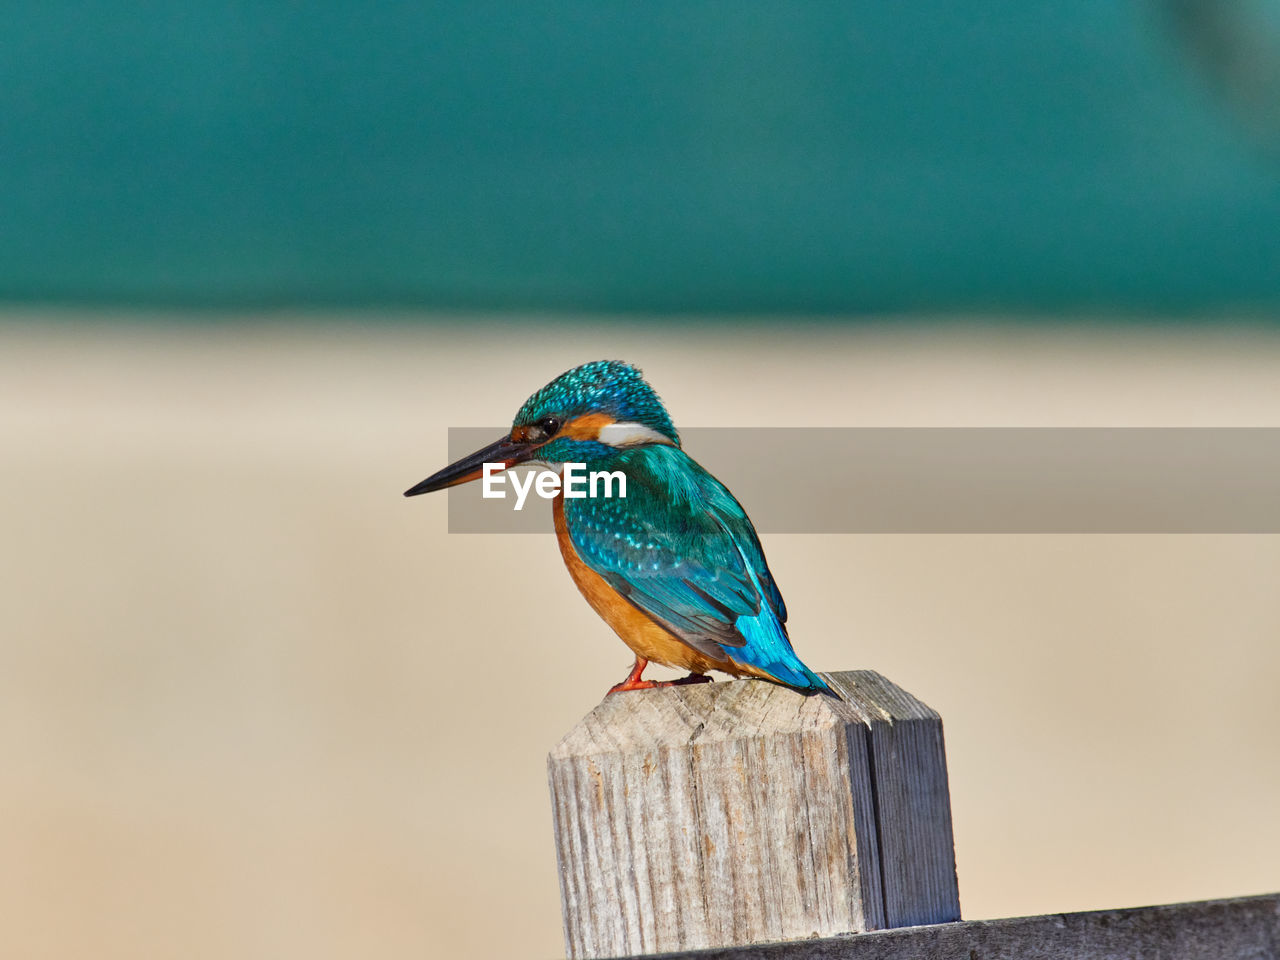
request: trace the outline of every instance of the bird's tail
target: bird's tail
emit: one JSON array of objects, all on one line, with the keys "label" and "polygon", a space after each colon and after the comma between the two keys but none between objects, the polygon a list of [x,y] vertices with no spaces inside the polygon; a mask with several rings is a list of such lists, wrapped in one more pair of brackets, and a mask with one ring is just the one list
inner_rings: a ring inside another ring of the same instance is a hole
[{"label": "bird's tail", "polygon": [[726,648],[726,652],[734,660],[744,663],[761,671],[779,683],[803,692],[833,692],[824,680],[800,661],[793,649],[783,627],[766,607],[759,616],[739,618],[735,625],[748,642],[740,647]]}]

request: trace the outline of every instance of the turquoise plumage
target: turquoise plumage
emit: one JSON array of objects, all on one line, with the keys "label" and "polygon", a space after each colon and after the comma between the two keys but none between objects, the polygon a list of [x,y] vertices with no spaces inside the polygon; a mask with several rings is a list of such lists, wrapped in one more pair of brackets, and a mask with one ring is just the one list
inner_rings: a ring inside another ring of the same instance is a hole
[{"label": "turquoise plumage", "polygon": [[802,689],[821,689],[826,685],[796,658],[785,631],[786,606],[770,572],[757,535],[744,509],[724,486],[678,447],[655,444],[614,452],[587,462],[589,470],[622,470],[628,482],[626,499],[589,498],[565,500],[564,515],[572,542],[584,561],[615,589],[689,645],[717,659],[731,658],[757,667],[787,685]]},{"label": "turquoise plumage", "polygon": [[766,678],[803,691],[825,691],[828,686],[795,655],[786,631],[787,611],[749,517],[727,488],[684,452],[677,432],[659,398],[634,366],[604,360],[572,369],[531,396],[517,414],[510,435],[415,486],[406,495],[428,492],[476,477],[480,463],[500,461],[508,466],[534,459],[553,464],[584,463],[587,471],[618,471],[626,477],[626,497],[591,496],[556,500],[556,518],[562,553],[581,592],[637,654],[636,667],[617,691],[657,685],[640,677],[648,659],[692,670],[685,682],[702,681],[705,669]]}]

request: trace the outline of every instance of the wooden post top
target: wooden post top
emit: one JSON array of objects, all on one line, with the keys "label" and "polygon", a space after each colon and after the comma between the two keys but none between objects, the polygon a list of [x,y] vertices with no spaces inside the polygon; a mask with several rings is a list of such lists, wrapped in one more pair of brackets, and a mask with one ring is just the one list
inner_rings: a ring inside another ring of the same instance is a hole
[{"label": "wooden post top", "polygon": [[840,698],[819,694],[806,695],[766,681],[748,680],[666,687],[607,696],[564,736],[549,755],[553,760],[599,753],[618,753],[750,739],[858,724],[914,719],[940,719],[937,713],[874,671],[852,671],[823,675]]}]

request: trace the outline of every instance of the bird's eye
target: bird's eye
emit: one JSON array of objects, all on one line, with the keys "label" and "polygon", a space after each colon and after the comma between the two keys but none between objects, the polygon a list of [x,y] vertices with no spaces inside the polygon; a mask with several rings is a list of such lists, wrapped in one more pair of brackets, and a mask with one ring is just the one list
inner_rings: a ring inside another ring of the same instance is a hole
[{"label": "bird's eye", "polygon": [[559,430],[561,422],[557,417],[545,417],[540,420],[523,428],[525,441],[540,442],[547,440]]}]

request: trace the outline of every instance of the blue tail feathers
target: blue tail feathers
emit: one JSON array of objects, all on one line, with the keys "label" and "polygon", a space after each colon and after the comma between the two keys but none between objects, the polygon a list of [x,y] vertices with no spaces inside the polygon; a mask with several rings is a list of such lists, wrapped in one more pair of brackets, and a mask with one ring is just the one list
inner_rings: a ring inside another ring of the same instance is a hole
[{"label": "blue tail feathers", "polygon": [[831,691],[826,682],[801,662],[794,652],[783,629],[768,607],[755,617],[742,617],[737,620],[736,628],[747,641],[744,646],[725,649],[731,658],[762,670],[780,683],[802,691]]}]

